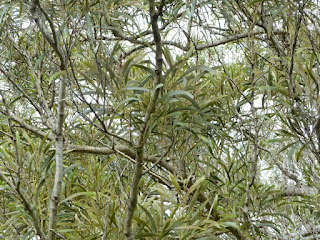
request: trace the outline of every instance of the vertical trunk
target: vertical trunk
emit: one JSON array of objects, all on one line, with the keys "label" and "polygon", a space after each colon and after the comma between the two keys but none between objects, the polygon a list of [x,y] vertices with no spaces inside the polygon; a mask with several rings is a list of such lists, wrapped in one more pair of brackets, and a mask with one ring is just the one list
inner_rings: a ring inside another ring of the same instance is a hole
[{"label": "vertical trunk", "polygon": [[[65,113],[66,82],[66,78],[62,77],[60,81],[58,101],[57,112],[56,116],[53,123],[54,124],[53,128],[55,136],[56,158],[56,167],[55,172],[54,185],[51,194],[49,210],[49,219],[48,240],[54,240],[56,237],[57,216],[58,208],[59,198],[61,191],[63,175],[63,148],[64,144],[63,133],[63,128]],[[39,28],[40,31],[48,42],[56,54],[60,61],[60,70],[64,72],[67,68],[66,57],[64,52],[62,48],[60,48],[59,43],[58,36],[56,32],[55,25],[49,14],[46,11],[41,5],[39,0],[31,0],[30,11],[33,19]],[[49,27],[43,23],[42,18],[47,22]]]},{"label": "vertical trunk", "polygon": [[49,226],[48,239],[55,239],[56,221],[57,212],[58,208],[58,202],[61,190],[62,181],[63,165],[63,140],[62,135],[56,137],[56,141],[55,145],[56,149],[56,161],[55,176],[53,189],[51,194],[50,203],[49,222]]},{"label": "vertical trunk", "polygon": [[56,137],[55,141],[56,153],[56,163],[55,174],[54,185],[52,191],[50,200],[49,221],[49,225],[48,240],[54,240],[56,235],[57,217],[59,198],[61,191],[62,182],[63,176],[63,148],[64,144],[63,133],[63,127],[65,112],[64,107],[65,103],[66,87],[66,82],[64,78],[60,82],[59,94],[58,105],[58,109],[56,121],[55,132]]},{"label": "vertical trunk", "polygon": [[125,220],[125,227],[124,232],[127,240],[134,240],[134,236],[132,232],[132,221],[135,209],[136,209],[139,191],[139,183],[142,175],[143,159],[143,149],[140,149],[137,153],[137,157],[135,167],[134,177],[131,188],[130,193],[130,199],[128,209],[128,213]]},{"label": "vertical trunk", "polygon": [[129,203],[127,216],[125,220],[124,231],[127,240],[134,240],[134,235],[132,232],[132,221],[135,209],[136,209],[139,190],[139,184],[142,174],[143,165],[144,157],[144,147],[145,141],[147,137],[148,127],[151,116],[155,109],[157,100],[159,95],[160,88],[156,88],[161,82],[163,58],[162,60],[162,47],[160,31],[157,22],[159,16],[161,13],[165,1],[161,0],[159,9],[156,12],[155,5],[155,0],[149,0],[149,10],[152,28],[156,48],[155,52],[156,56],[155,60],[156,60],[155,74],[154,89],[153,95],[151,97],[148,107],[146,111],[144,122],[141,127],[140,132],[138,143],[136,150],[137,154],[134,176],[133,181],[131,187],[129,198]]}]

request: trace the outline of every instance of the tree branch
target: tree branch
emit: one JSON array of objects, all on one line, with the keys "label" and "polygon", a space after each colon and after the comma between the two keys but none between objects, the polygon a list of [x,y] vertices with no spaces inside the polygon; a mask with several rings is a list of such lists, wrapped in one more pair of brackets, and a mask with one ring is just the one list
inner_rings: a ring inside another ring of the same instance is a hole
[{"label": "tree branch", "polygon": [[155,0],[149,0],[149,11],[151,22],[154,40],[156,48],[155,51],[155,58],[156,64],[155,69],[155,73],[154,90],[149,103],[148,107],[146,111],[144,122],[141,127],[140,132],[138,143],[136,147],[136,160],[134,176],[133,181],[131,186],[129,204],[128,209],[127,216],[125,220],[125,225],[124,230],[127,240],[134,240],[134,235],[132,232],[132,221],[135,209],[136,209],[138,193],[139,189],[139,184],[142,174],[144,158],[144,146],[148,129],[149,123],[151,116],[155,109],[156,103],[159,95],[160,89],[157,85],[161,83],[162,73],[162,66],[163,62],[162,55],[162,45],[159,27],[157,22],[158,18],[162,13],[162,8],[156,11],[155,6]]},{"label": "tree branch", "polygon": [[283,191],[282,195],[287,196],[302,196],[304,195],[309,196],[316,195],[318,193],[318,189],[315,189],[317,188],[301,185],[297,186],[285,186]]},{"label": "tree branch", "polygon": [[[50,199],[49,214],[49,225],[48,240],[54,240],[56,236],[57,215],[59,198],[61,190],[62,185],[63,171],[63,150],[64,146],[63,132],[63,128],[65,113],[66,84],[66,77],[62,76],[60,80],[59,93],[58,98],[57,115],[54,124],[53,128],[55,136],[56,156],[56,169],[54,183]],[[52,20],[46,12],[41,6],[39,0],[33,0],[30,10],[32,16],[46,40],[48,41],[60,60],[60,70],[64,72],[67,68],[65,55],[59,45],[53,22]],[[45,18],[49,24],[52,33],[52,37],[51,35],[43,23],[41,19],[41,14],[45,15]]]},{"label": "tree branch", "polygon": [[[255,31],[252,33],[249,32],[237,34],[233,36],[225,37],[207,44],[199,44],[201,45],[194,44],[194,48],[197,50],[202,50],[210,48],[215,47],[228,43],[234,42],[247,37],[251,34],[255,36],[257,35],[266,34],[264,30],[258,30],[260,31]],[[155,45],[155,41],[149,42],[138,41],[132,38],[126,38],[124,39],[120,36],[123,40],[126,40],[132,43],[136,44],[140,44],[140,46],[138,46],[130,50],[129,52],[125,53],[125,57],[127,57],[133,53],[144,48]],[[163,45],[167,45],[176,47],[184,51],[188,51],[190,49],[189,45],[184,45],[180,43],[172,41],[163,41]],[[282,31],[274,31],[273,34],[278,35],[287,34],[286,32]]]}]

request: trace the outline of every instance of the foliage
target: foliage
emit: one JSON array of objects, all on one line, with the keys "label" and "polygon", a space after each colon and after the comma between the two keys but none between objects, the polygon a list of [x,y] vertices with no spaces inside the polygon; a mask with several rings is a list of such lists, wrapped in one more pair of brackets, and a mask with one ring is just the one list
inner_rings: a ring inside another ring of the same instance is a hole
[{"label": "foliage", "polygon": [[256,0],[252,1],[226,0],[212,1],[194,0],[172,1],[136,0],[54,1],[23,0],[0,3],[0,119],[0,239],[7,239],[221,239],[318,239],[320,234],[319,217],[319,147],[320,141],[319,84],[319,3],[315,1]]}]

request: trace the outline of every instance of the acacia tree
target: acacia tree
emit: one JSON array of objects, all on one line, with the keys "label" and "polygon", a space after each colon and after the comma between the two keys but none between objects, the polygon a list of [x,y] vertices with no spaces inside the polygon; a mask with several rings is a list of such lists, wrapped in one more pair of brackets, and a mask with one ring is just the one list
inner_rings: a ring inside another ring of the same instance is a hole
[{"label": "acacia tree", "polygon": [[1,36],[1,114],[0,183],[1,195],[0,233],[2,238],[79,239],[226,239],[241,239],[317,237],[319,233],[318,188],[319,169],[318,66],[319,19],[316,15],[320,5],[315,1],[204,1],[200,0],[164,1],[50,1],[28,0],[3,3],[0,10]]}]

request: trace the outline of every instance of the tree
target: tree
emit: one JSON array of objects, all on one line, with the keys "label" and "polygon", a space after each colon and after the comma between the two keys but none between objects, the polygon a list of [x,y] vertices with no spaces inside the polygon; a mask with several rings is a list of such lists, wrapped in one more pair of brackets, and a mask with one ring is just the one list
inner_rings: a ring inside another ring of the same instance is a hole
[{"label": "tree", "polygon": [[228,0],[214,1],[190,0],[176,1],[156,0],[120,1],[54,1],[24,0],[0,4],[1,43],[1,106],[0,187],[1,191],[0,236],[4,239],[18,238],[27,239],[165,239],[251,239],[317,238],[320,233],[318,204],[319,155],[319,121],[318,104],[319,98],[318,1],[279,1],[275,0],[249,1]]}]

